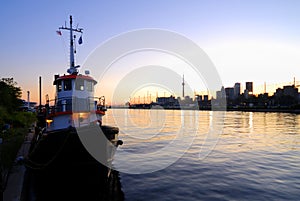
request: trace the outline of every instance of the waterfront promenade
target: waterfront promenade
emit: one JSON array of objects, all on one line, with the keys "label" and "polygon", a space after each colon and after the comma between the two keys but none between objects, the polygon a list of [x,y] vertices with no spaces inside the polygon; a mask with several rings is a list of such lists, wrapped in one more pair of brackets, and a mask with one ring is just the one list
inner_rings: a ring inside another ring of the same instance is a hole
[{"label": "waterfront promenade", "polygon": [[11,170],[9,174],[7,185],[3,195],[3,200],[6,201],[16,201],[21,199],[21,198],[24,176],[26,168],[25,167],[22,163],[21,161],[17,161],[27,157],[33,136],[34,135],[33,131],[28,133],[26,135],[23,143],[17,154],[16,161]]}]

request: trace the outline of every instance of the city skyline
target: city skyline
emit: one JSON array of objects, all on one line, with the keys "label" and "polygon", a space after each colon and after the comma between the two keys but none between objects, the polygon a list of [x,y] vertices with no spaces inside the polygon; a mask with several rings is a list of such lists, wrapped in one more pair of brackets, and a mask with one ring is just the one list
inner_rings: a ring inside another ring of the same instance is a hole
[{"label": "city skyline", "polygon": [[[53,78],[54,74],[65,74],[68,67],[68,34],[57,35],[55,31],[68,20],[68,15],[73,14],[75,23],[84,28],[83,45],[77,47],[77,62],[82,66],[81,73],[86,69],[93,68],[84,66],[89,56],[101,43],[118,34],[132,30],[146,28],[154,28],[170,30],[186,36],[200,46],[211,59],[219,73],[224,86],[230,86],[237,82],[243,83],[249,81],[253,81],[257,85],[271,84],[289,82],[295,77],[300,77],[300,29],[298,25],[300,18],[300,1],[253,1],[249,2],[229,1],[224,2],[214,1],[199,1],[183,2],[179,1],[149,2],[130,1],[116,2],[91,1],[87,3],[76,1],[71,3],[58,1],[44,2],[18,2],[8,1],[2,4],[1,11],[2,26],[4,30],[1,34],[1,77],[13,77],[23,91],[22,99],[26,99],[27,91],[30,91],[32,100],[38,102],[38,77],[42,75],[43,83],[43,99],[47,93],[53,100],[54,96]],[[106,96],[111,92],[105,90],[111,88],[104,83],[102,94]],[[117,82],[118,76],[114,76],[111,80]],[[90,69],[92,74],[98,69]],[[181,94],[180,83],[178,93]],[[190,76],[186,75],[187,83]]]},{"label": "city skyline", "polygon": [[[156,91],[153,89],[147,88],[147,90],[145,91],[137,91],[135,96],[129,97],[129,102],[133,103],[134,104],[141,104],[155,102],[158,97],[168,97],[172,96],[176,98],[180,98],[189,97],[195,99],[197,95],[198,96],[202,96],[207,95],[209,99],[214,98],[214,99],[218,98],[216,93],[205,90],[201,91],[196,91],[196,90],[191,94],[185,94],[185,96],[183,96],[179,93],[171,93],[168,91],[161,90],[160,92]],[[251,82],[251,81],[243,83],[239,82],[236,82],[229,86],[221,86],[220,91],[227,88],[230,89],[235,89],[237,84],[239,84],[239,94],[245,93],[244,92],[244,90],[247,89],[246,83],[252,83],[252,89],[251,94],[255,96],[266,93],[270,96],[274,95],[277,89],[282,88],[285,86],[294,86],[299,89],[300,85],[300,81],[298,81],[294,79],[293,81],[280,83],[272,83],[270,84],[264,83],[264,85],[256,86],[255,83]],[[181,86],[181,91],[183,91],[183,86]]]}]

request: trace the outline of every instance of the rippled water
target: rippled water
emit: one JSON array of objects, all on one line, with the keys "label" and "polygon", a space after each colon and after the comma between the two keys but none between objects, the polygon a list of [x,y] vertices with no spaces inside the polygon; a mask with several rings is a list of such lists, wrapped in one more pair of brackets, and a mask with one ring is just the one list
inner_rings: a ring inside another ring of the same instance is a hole
[{"label": "rippled water", "polygon": [[[120,138],[125,142],[117,151],[114,163],[116,168],[119,169],[122,187],[126,200],[300,200],[300,115],[280,113],[224,112],[195,111],[149,110],[129,110],[113,109],[109,110],[104,120],[104,124],[117,125],[120,129]],[[173,163],[173,159],[179,159]]]}]

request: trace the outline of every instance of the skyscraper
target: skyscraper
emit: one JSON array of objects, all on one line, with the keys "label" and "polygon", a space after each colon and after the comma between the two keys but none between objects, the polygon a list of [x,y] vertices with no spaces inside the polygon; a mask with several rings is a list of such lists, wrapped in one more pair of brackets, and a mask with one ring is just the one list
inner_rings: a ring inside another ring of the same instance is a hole
[{"label": "skyscraper", "polygon": [[253,82],[246,82],[246,88],[248,91],[249,92],[253,92]]},{"label": "skyscraper", "polygon": [[241,88],[241,84],[239,83],[235,83],[234,86],[234,97],[237,98],[240,94]]}]

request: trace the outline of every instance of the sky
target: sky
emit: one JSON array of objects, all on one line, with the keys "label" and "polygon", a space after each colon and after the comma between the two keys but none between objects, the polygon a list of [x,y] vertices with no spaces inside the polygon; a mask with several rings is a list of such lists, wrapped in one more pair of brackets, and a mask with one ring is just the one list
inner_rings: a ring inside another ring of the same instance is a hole
[{"label": "sky", "polygon": [[[281,1],[277,0],[266,1],[262,0],[226,0],[222,1],[216,0],[203,1],[199,0],[164,0],[142,1],[138,0],[110,1],[97,0],[93,1],[59,1],[55,0],[33,1],[2,0],[0,10],[1,29],[0,38],[0,77],[13,77],[23,91],[23,98],[26,99],[26,91],[31,91],[31,101],[38,101],[38,78],[42,75],[43,91],[43,98],[47,93],[52,100],[54,96],[53,78],[55,74],[65,74],[68,67],[68,34],[57,35],[55,31],[69,19],[69,15],[73,16],[74,24],[79,23],[79,27],[84,28],[83,39],[83,44],[77,47],[76,62],[80,64],[84,63],[100,44],[115,36],[128,31],[146,28],[154,28],[168,30],[178,33],[195,42],[208,56],[214,64],[220,76],[225,87],[232,87],[236,81],[243,84],[247,81],[253,81],[255,86],[266,84],[287,82],[300,79],[300,1],[294,0]],[[102,95],[108,95],[111,88],[103,83]],[[121,79],[115,73],[116,77],[110,76],[108,82],[114,83]],[[201,92],[200,86],[193,89]],[[181,91],[179,82],[177,94]],[[185,75],[187,81],[189,76]]]}]

